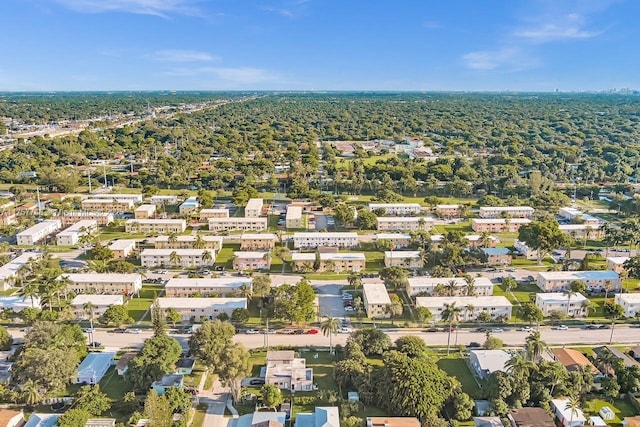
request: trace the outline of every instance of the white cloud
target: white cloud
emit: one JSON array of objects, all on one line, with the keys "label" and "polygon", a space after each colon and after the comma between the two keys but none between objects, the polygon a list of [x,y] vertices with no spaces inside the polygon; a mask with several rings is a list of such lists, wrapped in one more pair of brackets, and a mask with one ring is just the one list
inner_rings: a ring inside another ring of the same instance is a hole
[{"label": "white cloud", "polygon": [[171,14],[198,15],[200,11],[194,6],[195,0],[53,0],[77,12],[88,13],[121,12],[152,15],[166,17]]},{"label": "white cloud", "polygon": [[518,48],[505,48],[497,50],[489,50],[469,52],[462,57],[467,67],[476,70],[492,70],[500,68],[504,68],[510,71],[514,71],[531,68],[537,65],[537,61],[533,58],[526,55]]},{"label": "white cloud", "polygon": [[593,38],[603,33],[600,31],[592,31],[585,29],[585,23],[583,17],[576,13],[570,13],[563,16],[557,17],[551,22],[538,23],[537,25],[531,27],[518,30],[514,32],[515,36],[525,39],[534,43],[544,43],[556,41],[586,39]]},{"label": "white cloud", "polygon": [[153,54],[147,55],[147,57],[153,60],[163,62],[210,62],[220,59],[207,52],[191,50],[173,50],[162,50],[154,52]]},{"label": "white cloud", "polygon": [[168,71],[164,74],[175,77],[199,77],[204,78],[209,77],[213,77],[225,82],[240,85],[251,85],[269,82],[278,82],[278,77],[272,73],[264,69],[251,67],[192,67],[188,68],[177,68]]},{"label": "white cloud", "polygon": [[278,8],[269,6],[265,6],[261,8],[264,11],[273,13],[289,18],[293,18],[295,15],[293,11],[285,8]]}]

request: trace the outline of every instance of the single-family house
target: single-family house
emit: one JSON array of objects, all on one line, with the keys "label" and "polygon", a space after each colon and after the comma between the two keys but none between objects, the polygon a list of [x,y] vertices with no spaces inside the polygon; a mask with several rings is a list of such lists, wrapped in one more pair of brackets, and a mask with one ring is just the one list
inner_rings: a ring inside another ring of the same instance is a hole
[{"label": "single-family house", "polygon": [[571,409],[569,406],[569,401],[565,399],[551,399],[551,406],[558,421],[565,427],[583,427],[587,421],[583,412],[580,408]]},{"label": "single-family house", "polygon": [[163,375],[161,379],[152,383],[152,389],[156,391],[159,396],[163,396],[167,389],[173,387],[181,389],[184,387],[184,376],[177,374],[167,374]]},{"label": "single-family house", "polygon": [[61,414],[47,413],[32,413],[26,423],[23,427],[55,427]]},{"label": "single-family house", "polygon": [[93,385],[98,384],[111,365],[113,364],[115,353],[111,352],[99,352],[95,353],[89,353],[82,361],[77,370],[77,375],[74,382],[77,384],[89,384]]},{"label": "single-family house", "polygon": [[295,352],[291,350],[281,350],[277,351],[267,351],[266,366],[262,369],[261,376],[265,378],[265,384],[273,384],[284,390],[303,391],[310,391],[314,389],[313,380],[313,369],[306,367],[306,358],[295,357]]},{"label": "single-family house", "polygon": [[512,358],[512,354],[503,350],[469,350],[469,362],[472,368],[480,379],[485,379],[492,373],[500,371],[505,372],[507,362]]},{"label": "single-family house", "polygon": [[601,376],[602,374],[584,354],[577,350],[568,348],[553,348],[551,351],[554,359],[565,367],[569,371],[579,371],[589,369],[594,376]]},{"label": "single-family house", "polygon": [[118,360],[116,366],[116,371],[118,375],[123,376],[125,375],[128,370],[128,365],[131,360],[136,357],[137,353],[130,352],[123,354]]},{"label": "single-family house", "polygon": [[315,407],[314,412],[312,413],[297,413],[295,419],[295,427],[340,427],[340,419],[338,407],[332,406],[334,407]]},{"label": "single-family house", "polygon": [[181,375],[191,375],[192,372],[195,366],[196,360],[195,358],[187,357],[183,357],[176,362],[175,373]]}]

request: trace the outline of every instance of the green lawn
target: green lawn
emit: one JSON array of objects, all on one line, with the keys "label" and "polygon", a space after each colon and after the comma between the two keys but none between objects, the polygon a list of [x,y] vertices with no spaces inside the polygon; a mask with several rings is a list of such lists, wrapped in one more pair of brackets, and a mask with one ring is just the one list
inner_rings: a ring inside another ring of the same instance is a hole
[{"label": "green lawn", "polygon": [[201,404],[197,406],[195,411],[193,417],[191,425],[193,427],[203,427],[208,406],[204,404]]},{"label": "green lawn", "polygon": [[452,356],[448,357],[445,356],[439,359],[437,365],[449,375],[457,378],[461,384],[464,392],[468,394],[473,398],[477,399],[481,397],[480,389],[475,379],[465,361],[465,360],[459,357]]},{"label": "green lawn", "polygon": [[215,261],[215,266],[224,266],[228,270],[232,269],[233,265],[233,257],[235,252],[240,250],[240,244],[225,244],[218,254]]},{"label": "green lawn", "polygon": [[628,402],[619,399],[615,400],[613,404],[607,401],[599,399],[588,400],[586,405],[583,409],[585,416],[598,415],[599,410],[604,406],[607,406],[613,410],[615,414],[615,418],[612,420],[606,420],[607,424],[613,426],[621,426],[624,417],[637,415],[637,412],[633,406]]},{"label": "green lawn", "polygon": [[145,285],[140,292],[140,296],[133,298],[128,302],[127,306],[130,316],[136,321],[143,321],[145,315],[156,297],[160,296],[164,291],[163,286]]}]

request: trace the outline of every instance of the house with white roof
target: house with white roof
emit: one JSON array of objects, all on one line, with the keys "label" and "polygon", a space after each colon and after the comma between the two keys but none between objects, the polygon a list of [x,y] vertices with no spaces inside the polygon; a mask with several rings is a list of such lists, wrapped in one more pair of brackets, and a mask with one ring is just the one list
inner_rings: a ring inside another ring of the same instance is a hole
[{"label": "house with white roof", "polygon": [[306,249],[322,247],[335,247],[350,248],[358,246],[358,234],[354,232],[297,232],[293,234],[294,248],[297,249]]},{"label": "house with white roof", "polygon": [[313,413],[297,413],[295,420],[295,427],[340,427],[340,423],[339,408],[334,406],[335,407],[315,407]]},{"label": "house with white roof", "polygon": [[566,399],[551,399],[551,406],[554,411],[556,417],[563,427],[583,427],[587,420],[582,410],[578,408],[572,410],[568,406],[569,401]]},{"label": "house with white roof", "polygon": [[481,379],[486,379],[491,374],[499,371],[506,372],[506,363],[512,358],[512,354],[503,350],[469,350],[469,362],[472,368]]},{"label": "house with white roof", "polygon": [[640,293],[619,293],[615,295],[615,303],[623,307],[625,317],[634,318],[640,311]]},{"label": "house with white roof", "polygon": [[510,319],[512,314],[512,305],[506,297],[502,296],[435,296],[433,297],[416,297],[416,307],[425,307],[429,309],[433,315],[434,320],[442,320],[442,314],[445,309],[445,305],[455,304],[455,306],[461,308],[460,319],[463,321],[472,321],[478,319],[481,313],[485,312],[489,314],[493,320],[498,318]]},{"label": "house with white roof", "polygon": [[155,205],[177,205],[178,203],[178,197],[174,195],[155,195],[150,198],[151,203]]},{"label": "house with white roof", "polygon": [[371,211],[376,211],[380,210],[384,211],[384,215],[395,216],[404,216],[417,215],[421,213],[422,207],[417,203],[369,203],[367,208]]},{"label": "house with white roof", "polygon": [[96,220],[99,226],[105,226],[109,224],[114,221],[114,215],[110,212],[106,212],[69,211],[59,214],[54,218],[61,221],[63,226],[67,226],[83,220]]},{"label": "house with white roof", "polygon": [[272,350],[267,352],[266,361],[266,366],[261,369],[261,377],[265,378],[265,383],[275,385],[284,390],[305,391],[311,391],[314,389],[313,380],[313,368],[306,367],[306,358],[295,357],[295,352],[291,350]]},{"label": "house with white roof", "polygon": [[573,294],[570,299],[566,294],[558,292],[553,292],[549,293],[537,293],[535,303],[542,311],[545,317],[549,316],[554,312],[561,312],[573,317],[584,317],[588,315],[586,308],[584,305],[588,300],[585,296],[579,293]]},{"label": "house with white roof", "polygon": [[26,423],[22,427],[55,427],[61,414],[47,413],[32,413]]},{"label": "house with white roof", "polygon": [[98,384],[111,365],[114,364],[114,360],[116,353],[110,352],[95,352],[93,353],[89,353],[82,361],[77,370],[77,374],[74,383],[77,384]]},{"label": "house with white roof", "polygon": [[285,225],[287,229],[298,229],[303,228],[302,216],[303,214],[303,206],[296,206],[288,205],[285,218]]},{"label": "house with white roof", "polygon": [[200,204],[197,196],[193,196],[186,199],[179,207],[179,213],[182,215],[194,215],[200,209]]},{"label": "house with white roof", "polygon": [[572,281],[581,281],[585,283],[589,292],[604,292],[605,286],[610,285],[613,291],[620,291],[622,282],[619,275],[613,271],[609,270],[603,270],[601,271],[561,271],[539,272],[537,278],[537,285],[543,292],[560,292],[569,289]]},{"label": "house with white roof", "polygon": [[271,257],[269,252],[265,251],[239,251],[234,253],[233,264],[233,269],[241,272],[246,271],[250,271],[269,270],[271,266]]},{"label": "house with white roof", "polygon": [[71,307],[78,320],[88,319],[90,315],[85,308],[88,303],[91,303],[94,318],[100,318],[108,308],[113,305],[124,305],[123,295],[84,294],[80,294],[75,296],[71,303]]},{"label": "house with white roof", "polygon": [[624,263],[630,259],[630,257],[619,256],[617,257],[606,257],[606,268],[620,274],[624,271]]},{"label": "house with white roof", "polygon": [[34,245],[55,232],[61,229],[62,225],[61,220],[45,220],[30,227],[21,232],[16,234],[17,244],[20,245]]},{"label": "house with white roof", "polygon": [[264,202],[262,198],[252,198],[248,200],[247,204],[244,209],[246,218],[256,218],[261,216],[264,205]]},{"label": "house with white roof", "polygon": [[161,297],[156,299],[156,304],[165,311],[172,308],[178,312],[182,317],[183,322],[192,321],[198,322],[202,319],[213,320],[223,313],[230,317],[234,309],[242,308],[247,309],[247,302],[246,298],[201,298],[199,297],[183,298]]},{"label": "house with white roof", "polygon": [[[140,255],[141,263],[142,267],[167,267],[175,264],[183,268],[190,267],[199,267],[210,266],[214,264],[216,256],[215,250],[203,249],[144,249]],[[178,257],[174,260],[171,255],[175,253]]]},{"label": "house with white roof", "polygon": [[390,267],[395,266],[410,269],[418,269],[422,268],[424,264],[421,255],[420,251],[384,251],[384,259],[385,267]]},{"label": "house with white roof", "polygon": [[114,260],[122,260],[130,257],[133,253],[136,247],[136,240],[132,239],[118,239],[110,243],[108,247],[113,253]]},{"label": "house with white roof", "polygon": [[363,293],[363,303],[368,318],[389,318],[391,315],[387,308],[391,305],[391,301],[385,286],[383,283],[365,283],[362,285]]},{"label": "house with white roof", "polygon": [[171,278],[165,285],[165,295],[168,297],[180,297],[184,298],[199,295],[203,297],[224,296],[235,294],[239,294],[241,290],[245,288],[252,289],[252,278],[229,276],[230,277],[206,278]]},{"label": "house with white roof", "polygon": [[0,290],[6,291],[12,287],[12,281],[15,276],[24,266],[28,264],[30,260],[42,257],[42,252],[25,252],[12,260],[0,267]]},{"label": "house with white roof", "polygon": [[[438,285],[447,286],[452,280],[455,284],[456,290],[456,295],[465,295],[468,290],[468,283],[463,277],[451,277],[439,278],[423,276],[408,277],[407,291],[408,295],[413,296],[420,294],[433,295]],[[473,289],[476,296],[489,296],[493,295],[494,286],[490,279],[485,277],[473,277]]]},{"label": "house with white roof", "polygon": [[479,218],[500,218],[504,216],[504,215],[508,215],[512,218],[532,218],[535,212],[534,208],[527,206],[501,206],[493,207],[485,206],[479,208]]}]

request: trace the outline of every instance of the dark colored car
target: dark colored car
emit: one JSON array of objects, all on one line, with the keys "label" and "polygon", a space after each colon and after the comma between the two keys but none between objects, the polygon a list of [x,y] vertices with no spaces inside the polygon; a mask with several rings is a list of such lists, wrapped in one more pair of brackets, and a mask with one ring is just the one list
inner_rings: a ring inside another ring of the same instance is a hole
[{"label": "dark colored car", "polygon": [[260,378],[254,378],[249,381],[250,386],[251,385],[263,385],[265,384],[265,380]]},{"label": "dark colored car", "polygon": [[439,329],[437,328],[430,328],[426,329],[426,332],[439,332]]},{"label": "dark colored car", "polygon": [[89,344],[89,346],[94,348],[99,347],[103,346],[102,345],[102,343],[98,342],[93,342]]},{"label": "dark colored car", "polygon": [[126,332],[126,328],[115,328],[113,331],[113,333],[124,333]]},{"label": "dark colored car", "polygon": [[305,334],[305,331],[302,329],[297,329],[299,330],[295,330],[294,334],[298,334],[297,335],[301,334]]},{"label": "dark colored car", "polygon": [[481,345],[481,344],[477,342],[470,342],[469,347],[477,348],[482,346]]}]

